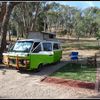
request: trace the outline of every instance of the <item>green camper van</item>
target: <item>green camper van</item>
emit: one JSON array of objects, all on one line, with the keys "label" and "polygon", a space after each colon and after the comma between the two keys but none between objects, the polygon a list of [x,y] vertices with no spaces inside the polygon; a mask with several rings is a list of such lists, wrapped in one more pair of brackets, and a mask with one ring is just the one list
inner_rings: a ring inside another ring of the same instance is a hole
[{"label": "green camper van", "polygon": [[40,69],[41,67],[42,66],[46,64],[50,64],[52,63],[59,62],[61,60],[62,56],[62,49],[60,45],[60,42],[59,41],[55,41],[36,39],[26,39],[22,40],[17,40],[15,44],[11,46],[9,50],[7,51],[9,52],[3,53],[3,63],[8,66],[10,66],[8,67],[12,66],[19,70],[22,68],[29,70]]}]

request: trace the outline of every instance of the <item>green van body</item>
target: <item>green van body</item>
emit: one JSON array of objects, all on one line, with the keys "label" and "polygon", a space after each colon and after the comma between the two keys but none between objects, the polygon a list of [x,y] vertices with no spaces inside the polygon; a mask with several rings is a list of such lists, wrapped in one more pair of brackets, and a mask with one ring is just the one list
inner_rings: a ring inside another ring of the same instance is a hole
[{"label": "green van body", "polygon": [[62,53],[62,51],[54,51],[54,54],[50,55],[40,54],[31,54],[30,57],[30,69],[34,69],[39,68],[37,67],[41,64],[45,65],[43,64],[49,64],[54,63],[60,61]]},{"label": "green van body", "polygon": [[[38,47],[38,45],[42,45],[41,46],[42,49],[40,53],[36,53],[32,52],[32,49],[31,51],[27,53],[21,52],[10,52],[10,51],[6,53],[3,53],[3,57],[7,59],[7,60],[6,62],[4,58],[3,62],[4,60],[4,64],[12,66],[16,66],[14,67],[18,66],[16,64],[16,60],[18,57],[18,64],[20,60],[23,60],[24,62],[24,60],[28,62],[27,66],[21,65],[21,67],[19,63],[19,68],[22,67],[23,67],[28,70],[31,70],[38,69],[39,65],[51,64],[57,62],[59,62],[61,60],[62,56],[62,51],[61,47],[60,47],[56,50],[53,50],[53,45],[54,43],[59,44],[59,47],[60,45],[60,43],[59,42],[51,41],[40,41],[40,43],[39,43],[36,48]],[[51,43],[52,47],[52,50],[50,51],[45,51],[45,54],[44,52],[42,43]],[[15,60],[15,63],[14,64],[10,64],[10,60],[9,59]],[[22,41],[27,41],[25,40],[24,40]],[[33,40],[34,42],[36,41],[34,40]]]}]

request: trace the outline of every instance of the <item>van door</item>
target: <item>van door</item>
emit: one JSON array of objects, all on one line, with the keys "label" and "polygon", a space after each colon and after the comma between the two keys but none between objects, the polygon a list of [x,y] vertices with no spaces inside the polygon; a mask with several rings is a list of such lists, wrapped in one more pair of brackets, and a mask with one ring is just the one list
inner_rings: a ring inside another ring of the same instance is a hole
[{"label": "van door", "polygon": [[39,42],[35,42],[32,49],[30,56],[30,60],[31,58],[30,63],[30,69],[37,69],[39,64],[41,63],[41,55],[40,57],[39,52],[43,49],[41,47],[41,43]]},{"label": "van door", "polygon": [[60,61],[60,60],[62,57],[62,51],[59,43],[53,43],[53,47],[54,57],[54,62]]},{"label": "van door", "polygon": [[53,62],[53,58],[52,45],[51,43],[43,42],[40,43],[34,48],[34,45],[33,47],[34,49],[33,50],[31,54],[31,69],[37,69],[40,64],[44,64],[42,65],[46,64],[51,63]]},{"label": "van door", "polygon": [[49,63],[49,64],[53,62],[53,55],[54,57],[52,49],[52,43],[50,42],[43,42],[42,45],[42,51],[40,53],[42,54],[42,58],[46,65],[47,64]]}]

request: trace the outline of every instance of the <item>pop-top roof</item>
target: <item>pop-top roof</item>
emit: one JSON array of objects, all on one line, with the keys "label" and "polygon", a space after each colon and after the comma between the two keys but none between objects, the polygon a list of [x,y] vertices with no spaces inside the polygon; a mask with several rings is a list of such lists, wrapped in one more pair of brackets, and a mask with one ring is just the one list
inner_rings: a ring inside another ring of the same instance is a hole
[{"label": "pop-top roof", "polygon": [[42,31],[41,33],[46,34],[48,34],[57,35],[53,32],[46,32]]}]

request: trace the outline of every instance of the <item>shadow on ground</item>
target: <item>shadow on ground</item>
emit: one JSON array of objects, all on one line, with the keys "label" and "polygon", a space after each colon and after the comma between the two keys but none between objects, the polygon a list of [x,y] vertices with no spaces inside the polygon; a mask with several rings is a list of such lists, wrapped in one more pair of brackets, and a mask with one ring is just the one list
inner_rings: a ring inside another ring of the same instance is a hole
[{"label": "shadow on ground", "polygon": [[4,71],[7,70],[17,70],[18,73],[24,74],[35,75],[43,76],[44,75],[48,75],[60,68],[64,66],[66,63],[67,65],[67,61],[62,61],[59,63],[57,63],[43,66],[41,70],[39,72],[37,71],[31,70],[33,71],[23,70],[18,70],[16,68],[10,67],[10,68],[3,65],[0,65],[0,70]]}]

